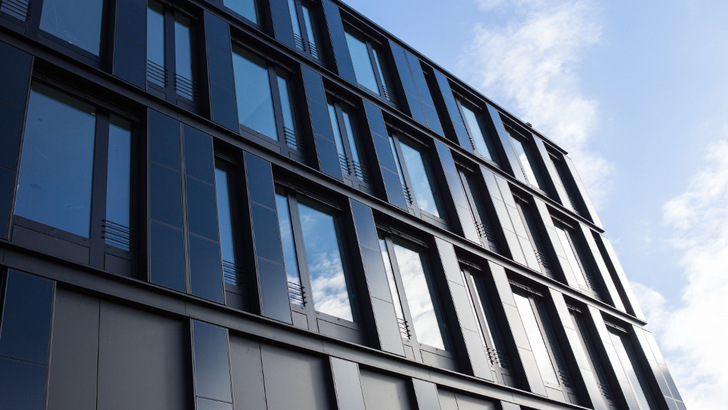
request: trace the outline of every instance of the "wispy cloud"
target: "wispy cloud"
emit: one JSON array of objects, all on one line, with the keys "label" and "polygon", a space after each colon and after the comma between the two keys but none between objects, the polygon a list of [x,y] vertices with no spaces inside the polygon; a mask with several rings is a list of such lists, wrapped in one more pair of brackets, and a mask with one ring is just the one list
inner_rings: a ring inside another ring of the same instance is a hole
[{"label": "wispy cloud", "polygon": [[479,25],[474,28],[474,39],[459,64],[461,71],[487,95],[498,101],[511,102],[514,112],[569,151],[595,203],[606,194],[613,164],[589,149],[589,140],[594,136],[599,122],[597,101],[584,95],[581,89],[578,69],[585,52],[600,40],[599,6],[591,0],[559,1],[550,2],[535,0],[476,0],[481,10],[508,16],[501,25]]},{"label": "wispy cloud", "polygon": [[711,142],[708,146],[703,168],[693,178],[687,190],[666,203],[663,210],[663,222],[673,233],[668,239],[669,246],[679,255],[680,267],[687,282],[683,292],[680,306],[669,306],[664,297],[655,290],[636,283],[633,286],[650,323],[649,327],[657,334],[672,373],[689,408],[704,409],[723,409],[728,401],[728,371],[728,353],[725,348],[726,333],[725,324],[728,317],[728,305],[725,300],[728,293],[728,199],[728,127],[724,127],[724,138]]}]

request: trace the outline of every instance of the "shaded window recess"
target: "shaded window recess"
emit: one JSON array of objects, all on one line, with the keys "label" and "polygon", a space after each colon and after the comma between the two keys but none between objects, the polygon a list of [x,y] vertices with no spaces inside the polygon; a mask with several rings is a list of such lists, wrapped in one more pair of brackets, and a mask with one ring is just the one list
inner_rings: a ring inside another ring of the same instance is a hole
[{"label": "shaded window recess", "polygon": [[300,131],[296,95],[297,89],[293,83],[293,75],[270,60],[238,44],[233,44],[233,67],[240,132],[253,137],[257,141],[276,149],[285,155],[303,161],[304,146]]},{"label": "shaded window recess", "polygon": [[357,82],[363,87],[390,103],[396,105],[397,101],[393,87],[389,61],[386,56],[383,46],[370,37],[351,27],[347,27],[345,35]]},{"label": "shaded window recess", "polygon": [[318,17],[320,15],[318,4],[311,1],[301,0],[287,0],[288,4],[289,12],[291,16],[295,45],[298,50],[310,56],[316,60],[322,60],[323,56],[318,25]]},{"label": "shaded window recess", "polygon": [[362,133],[360,127],[359,109],[345,101],[328,95],[328,109],[329,117],[333,131],[342,175],[347,182],[353,186],[367,192],[372,192],[371,180],[367,158],[368,151],[363,144]]},{"label": "shaded window recess", "polygon": [[[529,200],[524,196],[514,194],[514,198],[518,212],[529,236],[529,241],[533,252],[538,262],[541,272],[552,279],[556,279],[544,240],[544,236],[539,226],[536,222],[535,215]],[[524,249],[524,252],[528,251]]]},{"label": "shaded window recess", "polygon": [[148,89],[168,100],[194,110],[199,97],[197,44],[196,39],[202,38],[196,29],[196,20],[192,14],[156,0],[149,0],[147,11],[147,83]]},{"label": "shaded window recess", "polygon": [[498,253],[502,253],[504,248],[501,244],[503,243],[500,237],[500,227],[494,214],[493,206],[488,199],[488,195],[483,181],[478,175],[461,165],[457,168],[460,180],[467,198],[468,203],[474,223],[482,244],[492,251]]}]

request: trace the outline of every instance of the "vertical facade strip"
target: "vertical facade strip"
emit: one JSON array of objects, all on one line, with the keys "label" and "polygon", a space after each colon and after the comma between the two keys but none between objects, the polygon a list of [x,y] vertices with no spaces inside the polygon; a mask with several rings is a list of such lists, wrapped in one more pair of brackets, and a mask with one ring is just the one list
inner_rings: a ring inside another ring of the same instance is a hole
[{"label": "vertical facade strip", "polygon": [[499,183],[502,178],[489,169],[481,166],[480,170],[486,185],[491,200],[494,206],[495,214],[502,229],[508,250],[508,253],[514,261],[538,269],[538,263],[532,255],[530,245],[526,249],[522,245],[522,241],[529,241],[521,219],[518,215],[510,188],[507,182]]},{"label": "vertical facade strip", "polygon": [[147,4],[146,0],[130,0],[116,2],[116,15],[114,37],[113,74],[139,88],[146,89],[146,49],[147,45],[146,34],[146,26]]},{"label": "vertical facade strip", "polygon": [[605,263],[591,230],[585,225],[579,222],[580,233],[587,246],[588,255],[589,259],[593,261],[596,268],[596,272],[599,276],[598,280],[604,283],[608,299],[608,301],[616,308],[621,311],[625,311],[625,306],[621,299],[619,292]]},{"label": "vertical facade strip", "polygon": [[365,406],[358,366],[357,363],[334,357],[330,357],[330,362],[331,370],[338,409],[365,410]]},{"label": "vertical facade strip", "polygon": [[439,90],[439,95],[442,99],[442,105],[449,116],[449,121],[445,121],[445,131],[451,133],[449,138],[458,142],[460,146],[469,151],[473,150],[467,131],[455,99],[447,77],[440,71],[434,69],[435,81]]},{"label": "vertical facade strip", "polygon": [[411,117],[421,124],[427,126],[427,120],[418,94],[416,85],[411,71],[409,65],[405,50],[401,46],[390,39],[389,44],[390,49],[393,56],[396,69],[401,84],[404,91],[405,99]]},{"label": "vertical facade strip", "polygon": [[229,129],[237,132],[239,128],[239,122],[236,107],[236,100],[232,61],[231,39],[228,23],[206,10],[204,16],[204,22],[207,70],[209,92],[210,118],[213,122],[217,123]]},{"label": "vertical facade strip", "polygon": [[596,226],[601,228],[602,224],[596,212],[596,210],[589,197],[586,191],[586,188],[580,177],[572,159],[567,156],[564,156],[564,162],[567,167],[569,172],[573,177],[577,191],[584,202],[589,218]]},{"label": "vertical facade strip", "polygon": [[415,84],[416,91],[422,106],[427,123],[425,124],[433,131],[441,135],[443,134],[442,128],[435,106],[433,99],[424,74],[420,60],[412,53],[406,50],[404,51],[408,62],[410,71]]},{"label": "vertical facade strip", "polygon": [[520,164],[513,147],[498,110],[490,104],[486,104],[489,116],[499,138],[500,144],[505,154],[505,158],[509,169],[512,175],[513,175],[521,182],[528,185],[524,175],[520,170]]},{"label": "vertical facade strip", "polygon": [[647,377],[653,377],[657,382],[662,397],[657,399],[659,401],[664,401],[669,409],[684,409],[685,407],[681,397],[667,368],[666,362],[660,352],[655,339],[652,333],[640,327],[632,325],[632,330],[637,338],[639,350],[643,351],[649,365],[650,373]]},{"label": "vertical facade strip", "polygon": [[542,139],[532,135],[533,140],[537,150],[541,164],[545,167],[541,169],[545,169],[548,177],[545,182],[553,188],[549,191],[556,193],[557,199],[564,207],[571,207],[569,196],[567,189],[564,185],[565,181],[562,181],[554,163],[550,158],[550,155]]},{"label": "vertical facade strip", "polygon": [[338,6],[330,0],[322,0],[323,11],[331,42],[334,60],[339,76],[353,84],[357,84],[355,73],[345,36],[344,27]]},{"label": "vertical facade strip", "polygon": [[457,222],[450,218],[450,225],[451,229],[457,225],[464,237],[476,243],[481,242],[472,217],[470,207],[459,176],[450,150],[446,145],[439,141],[435,141],[436,150],[445,175],[447,189],[445,197],[452,200],[456,212]]},{"label": "vertical facade strip", "polygon": [[417,409],[420,410],[441,410],[437,385],[431,382],[415,378],[413,378],[412,382]]},{"label": "vertical facade strip", "polygon": [[200,321],[192,320],[192,341],[194,385],[196,400],[198,410],[214,409],[218,410],[227,409],[232,410],[233,401],[227,329]]},{"label": "vertical facade strip", "polygon": [[277,41],[285,45],[291,49],[295,49],[294,35],[292,25],[292,16],[290,15],[289,8],[287,4],[287,0],[267,0],[269,1],[274,34]]},{"label": "vertical facade strip", "polygon": [[623,289],[626,300],[622,301],[625,303],[627,310],[631,309],[631,313],[639,319],[644,320],[645,316],[638,302],[623,268],[620,263],[613,246],[608,238],[600,234],[600,239],[607,257],[609,259],[608,263],[612,265],[619,286]]}]

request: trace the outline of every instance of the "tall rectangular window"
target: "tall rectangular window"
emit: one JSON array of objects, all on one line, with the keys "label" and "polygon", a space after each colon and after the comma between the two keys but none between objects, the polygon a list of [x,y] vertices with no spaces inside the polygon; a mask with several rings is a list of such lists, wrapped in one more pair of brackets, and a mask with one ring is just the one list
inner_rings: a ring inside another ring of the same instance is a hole
[{"label": "tall rectangular window", "polygon": [[276,201],[280,232],[283,247],[284,261],[289,287],[289,292],[292,304],[301,307],[307,315],[314,317],[313,311],[351,322],[355,321],[355,313],[350,296],[348,270],[340,224],[335,217],[322,205],[312,200],[279,187],[276,193]]},{"label": "tall rectangular window", "polygon": [[288,0],[289,12],[291,16],[295,43],[298,50],[305,53],[318,60],[322,57],[319,50],[320,45],[318,31],[316,24],[316,19],[313,10],[314,4],[304,0]]},{"label": "tall rectangular window", "polygon": [[426,147],[412,141],[405,140],[397,134],[390,132],[389,139],[403,191],[411,210],[416,213],[423,212],[440,220],[444,220],[445,216],[440,196],[429,160]]},{"label": "tall rectangular window", "polygon": [[191,104],[195,102],[197,98],[196,69],[194,57],[192,17],[180,10],[175,9],[156,0],[149,0],[147,12],[147,83],[150,88],[156,90],[162,94],[170,101],[180,102]]},{"label": "tall rectangular window", "polygon": [[558,177],[567,195],[567,197],[563,204],[563,205],[580,214],[584,214],[582,200],[575,185],[574,178],[570,173],[564,159],[552,153],[548,154],[557,172]]},{"label": "tall rectangular window", "polygon": [[369,175],[363,155],[364,151],[361,144],[361,139],[358,127],[356,121],[356,116],[353,108],[341,102],[329,100],[328,107],[329,116],[333,131],[341,169],[344,176],[347,180],[356,186],[361,188],[368,189],[369,179]]},{"label": "tall rectangular window", "polygon": [[259,14],[258,5],[256,0],[223,0],[223,4],[228,8],[241,16],[254,23],[257,24],[259,23]]},{"label": "tall rectangular window", "polygon": [[224,280],[226,284],[239,287],[243,285],[242,278],[242,271],[241,266],[238,262],[236,233],[233,215],[233,211],[234,207],[232,202],[234,190],[231,187],[232,178],[230,165],[219,160],[216,164],[215,169],[215,180],[216,198],[218,218],[220,238],[220,242]]},{"label": "tall rectangular window", "polygon": [[526,199],[514,195],[517,210],[528,235],[531,248],[539,264],[540,269],[542,273],[551,278],[555,278],[551,265],[543,237],[542,233],[537,224],[530,205]]},{"label": "tall rectangular window", "polygon": [[289,75],[268,62],[262,58],[239,46],[233,46],[233,62],[238,116],[241,127],[262,138],[290,151],[300,151],[300,142],[296,115]]},{"label": "tall rectangular window", "polygon": [[386,63],[383,59],[383,54],[372,40],[366,39],[360,34],[353,34],[348,31],[345,34],[357,81],[362,86],[385,99],[386,100],[395,103],[394,91],[392,87]]},{"label": "tall rectangular window", "polygon": [[380,247],[385,266],[391,293],[400,327],[401,333],[404,339],[443,350],[447,349],[441,315],[433,281],[426,256],[423,251],[415,245],[396,238],[384,237],[380,239]]},{"label": "tall rectangular window", "polygon": [[472,146],[476,153],[484,157],[490,161],[497,162],[497,156],[494,144],[490,135],[487,130],[489,130],[482,115],[478,114],[473,110],[459,100],[456,100]]},{"label": "tall rectangular window", "polygon": [[581,243],[575,236],[570,227],[555,220],[555,228],[558,239],[565,252],[569,266],[575,278],[577,283],[581,289],[595,296],[599,297],[598,289],[598,285],[595,281],[589,263],[585,258]]},{"label": "tall rectangular window", "polygon": [[[101,34],[104,11],[104,2],[99,0],[80,0],[76,1],[58,0],[43,0],[42,7],[40,29],[58,38],[95,56],[100,55]],[[3,3],[13,3],[7,1]]]},{"label": "tall rectangular window", "polygon": [[547,190],[542,173],[538,165],[538,161],[535,153],[530,141],[525,138],[512,129],[506,128],[506,130],[519,163],[521,172],[528,183],[545,191]]},{"label": "tall rectangular window", "polygon": [[131,123],[85,102],[38,82],[33,82],[29,99],[15,202],[16,222],[23,224],[32,222],[47,227],[46,232],[62,231],[68,234],[61,234],[71,241],[93,246],[104,244],[122,251],[129,251],[131,244],[131,172],[132,142]]},{"label": "tall rectangular window", "polygon": [[496,230],[492,222],[495,219],[490,216],[492,215],[486,207],[486,204],[479,188],[483,186],[475,177],[475,176],[465,169],[459,168],[458,172],[462,186],[466,195],[473,220],[482,243],[494,252],[499,252],[500,248]]},{"label": "tall rectangular window", "polygon": [[614,370],[621,370],[627,377],[628,382],[641,410],[647,410],[657,408],[647,379],[644,371],[638,360],[635,349],[629,339],[629,335],[625,330],[618,326],[609,324],[609,335],[618,357],[618,365],[622,368]]}]

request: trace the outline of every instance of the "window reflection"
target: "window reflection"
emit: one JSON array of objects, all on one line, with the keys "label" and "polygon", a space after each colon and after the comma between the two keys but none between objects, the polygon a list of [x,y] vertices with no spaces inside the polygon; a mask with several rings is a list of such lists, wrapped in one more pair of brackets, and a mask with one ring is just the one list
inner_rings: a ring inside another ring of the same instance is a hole
[{"label": "window reflection", "polygon": [[392,149],[405,196],[411,206],[438,218],[443,218],[442,209],[438,192],[426,153],[403,141],[399,137],[394,135],[390,135],[390,145]]},{"label": "window reflection", "polygon": [[351,58],[354,68],[356,79],[359,84],[389,101],[394,102],[394,97],[392,90],[382,57],[370,41],[364,41],[347,31],[345,34]]},{"label": "window reflection", "polygon": [[354,124],[353,113],[350,113],[348,108],[337,102],[328,102],[328,108],[329,116],[334,134],[335,143],[339,157],[339,161],[342,172],[347,180],[354,180],[367,184],[369,180],[368,172],[362,158],[359,156],[361,151],[359,134]]},{"label": "window reflection", "polygon": [[277,135],[270,81],[267,68],[264,61],[260,58],[241,48],[236,48],[233,54],[233,63],[239,120],[241,124],[273,140],[278,140]]},{"label": "window reflection", "polygon": [[542,182],[536,168],[536,163],[534,162],[533,154],[530,146],[524,145],[525,142],[514,136],[513,131],[507,130],[509,136],[522,172],[527,182],[541,189],[546,189]]},{"label": "window reflection", "polygon": [[223,0],[223,4],[230,9],[256,24],[258,24],[258,16],[257,1],[253,0]]},{"label": "window reflection", "polygon": [[591,288],[586,279],[586,274],[579,261],[574,248],[573,240],[570,233],[563,226],[555,225],[556,231],[560,243],[565,252],[569,266],[579,286],[585,289],[591,289]]},{"label": "window reflection", "polygon": [[130,240],[130,220],[131,176],[131,137],[130,124],[126,121],[111,115],[109,129],[107,175],[107,181],[105,235],[106,243],[128,251]]},{"label": "window reflection", "polygon": [[649,387],[640,366],[637,364],[634,350],[625,335],[618,334],[616,329],[610,329],[609,334],[613,345],[617,353],[619,364],[623,373],[627,376],[628,382],[637,400],[640,409],[646,410],[651,408],[652,398],[649,392]]},{"label": "window reflection", "polygon": [[233,223],[232,219],[230,191],[228,172],[224,166],[218,165],[215,168],[215,177],[216,199],[218,215],[222,262],[225,282],[234,285],[240,285],[241,281],[239,277],[235,251]]},{"label": "window reflection", "polygon": [[[298,260],[296,254],[296,249],[293,237],[293,230],[288,202],[288,198],[280,194],[276,194],[276,204],[279,223],[279,227],[282,243],[287,280],[289,284],[289,289],[292,285],[299,293],[302,288],[298,265]],[[292,296],[291,301],[303,306],[303,298],[297,295]]]},{"label": "window reflection", "polygon": [[43,0],[40,28],[45,31],[57,37],[94,55],[99,55],[101,39],[101,30],[103,15],[103,1],[95,0],[79,0],[70,2],[65,0]]},{"label": "window reflection", "polygon": [[479,118],[471,109],[458,102],[464,122],[466,126],[473,148],[481,155],[487,158],[488,160],[493,161],[494,157],[492,143]]},{"label": "window reflection", "polygon": [[539,326],[539,321],[536,317],[536,314],[529,298],[518,293],[514,293],[514,297],[522,322],[524,326],[531,350],[534,354],[539,371],[545,383],[555,386],[559,386],[559,381],[546,344],[545,336],[542,332]]}]

